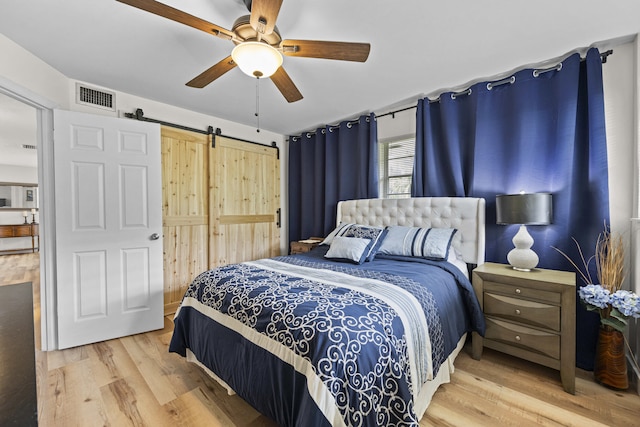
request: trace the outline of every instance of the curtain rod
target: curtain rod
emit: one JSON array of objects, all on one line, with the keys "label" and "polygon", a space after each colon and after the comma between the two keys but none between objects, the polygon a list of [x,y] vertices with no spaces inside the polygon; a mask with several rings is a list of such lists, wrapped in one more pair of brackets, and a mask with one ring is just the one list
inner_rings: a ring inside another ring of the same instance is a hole
[{"label": "curtain rod", "polygon": [[[291,140],[295,142],[297,139],[301,139],[303,135],[309,138],[317,133],[317,130],[311,131],[303,132],[299,135],[290,136]],[[346,122],[344,120],[338,124],[334,125],[326,125],[319,131],[323,134],[327,133],[326,132],[327,127],[329,132],[333,132],[334,129],[338,129],[342,123]],[[347,128],[351,128],[355,124],[359,123],[361,116],[356,119],[346,121]],[[369,122],[370,120],[369,116],[365,116],[365,122]],[[374,119],[378,118],[374,115]]]},{"label": "curtain rod", "polygon": [[[376,119],[387,116],[391,116],[395,119],[395,114],[417,108],[417,105],[411,106],[388,112],[382,114],[374,115],[375,120]],[[512,76],[488,83],[488,89],[489,88],[504,84],[513,84],[516,77]],[[531,68],[536,68],[534,71],[537,75],[553,70],[560,71],[562,67],[562,61],[551,67],[540,69],[536,67],[528,67]],[[613,55],[613,49],[608,50],[600,53],[601,62],[606,64],[608,56]],[[469,95],[472,91],[468,88],[457,92],[452,92],[452,97],[454,100],[456,96]],[[291,136],[291,140],[295,141],[303,135],[309,138],[317,132],[315,131],[308,131],[300,134],[300,136]],[[356,119],[347,121],[347,125],[349,128],[354,124],[358,123],[359,119]],[[337,125],[329,125],[328,127],[331,132],[335,129],[339,128],[339,124]],[[440,102],[440,97],[427,101],[430,103]],[[450,92],[446,90],[441,93]],[[324,129],[321,130],[324,134]]]},{"label": "curtain rod", "polygon": [[[398,113],[417,108],[417,106],[415,105],[377,115],[376,114],[375,119],[391,115],[394,119],[396,113]],[[607,63],[607,57],[613,54],[613,49],[608,50],[600,53],[601,60],[602,64]],[[501,84],[513,83],[515,81],[508,78],[493,83],[493,87],[494,86]],[[547,69],[539,70],[539,74],[546,72],[546,71],[557,70],[558,66],[555,66]],[[469,89],[455,93],[461,95],[465,94]],[[429,102],[439,102],[439,97],[433,100],[429,100]]]},{"label": "curtain rod", "polygon": [[379,118],[391,115],[393,119],[394,117],[395,119],[395,114],[397,113],[406,111],[411,109],[418,108],[415,106],[409,106],[411,107],[407,107],[389,112],[375,116],[376,119]]}]

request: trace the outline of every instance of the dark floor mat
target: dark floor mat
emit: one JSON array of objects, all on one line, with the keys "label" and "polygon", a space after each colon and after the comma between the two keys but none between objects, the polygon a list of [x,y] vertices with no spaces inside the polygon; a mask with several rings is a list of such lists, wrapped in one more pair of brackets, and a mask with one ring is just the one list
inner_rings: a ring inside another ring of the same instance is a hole
[{"label": "dark floor mat", "polygon": [[37,426],[37,404],[35,363],[32,284],[28,282],[14,285],[0,286],[0,426]]}]

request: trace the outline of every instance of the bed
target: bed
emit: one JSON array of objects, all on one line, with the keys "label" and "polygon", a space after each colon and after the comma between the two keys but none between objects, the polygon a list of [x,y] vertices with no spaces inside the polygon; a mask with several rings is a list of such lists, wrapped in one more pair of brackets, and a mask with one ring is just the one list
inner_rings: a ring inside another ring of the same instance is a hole
[{"label": "bed", "polygon": [[449,381],[454,369],[454,361],[471,330],[484,335],[484,319],[468,277],[468,267],[484,263],[484,198],[411,198],[407,199],[371,199],[344,201],[338,204],[336,228],[320,246],[307,253],[260,260],[220,267],[200,274],[190,285],[174,318],[174,330],[169,349],[199,365],[231,393],[237,393],[252,406],[282,426],[417,426],[438,386]]}]

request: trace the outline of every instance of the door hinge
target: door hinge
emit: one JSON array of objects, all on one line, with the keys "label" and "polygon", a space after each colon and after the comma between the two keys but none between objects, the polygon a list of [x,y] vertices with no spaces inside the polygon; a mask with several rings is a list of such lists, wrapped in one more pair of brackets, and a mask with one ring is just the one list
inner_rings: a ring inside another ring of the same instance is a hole
[{"label": "door hinge", "polygon": [[276,221],[277,228],[281,228],[281,208],[278,208],[276,213],[277,219],[277,223]]}]

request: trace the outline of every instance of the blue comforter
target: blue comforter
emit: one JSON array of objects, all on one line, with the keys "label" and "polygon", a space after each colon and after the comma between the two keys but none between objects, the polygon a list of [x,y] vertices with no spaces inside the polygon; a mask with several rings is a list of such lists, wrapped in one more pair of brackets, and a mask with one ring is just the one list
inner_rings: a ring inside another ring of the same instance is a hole
[{"label": "blue comforter", "polygon": [[482,314],[470,283],[458,269],[449,263],[410,258],[377,256],[374,261],[356,265],[328,261],[323,257],[327,247],[319,247],[309,253],[226,266],[202,273],[190,286],[176,315],[174,332],[169,349],[184,356],[190,351],[197,360],[259,411],[272,418],[281,426],[347,425],[351,426],[396,425],[418,426],[413,402],[423,383],[434,377],[463,334],[472,330],[485,333]]}]

